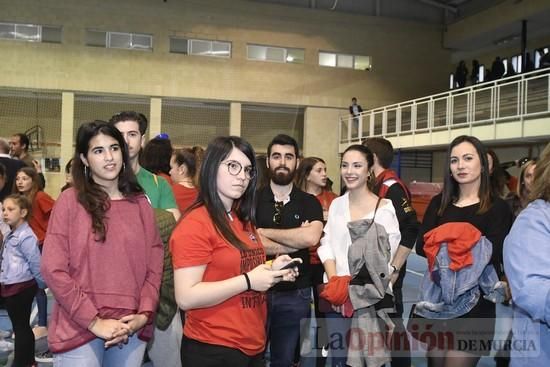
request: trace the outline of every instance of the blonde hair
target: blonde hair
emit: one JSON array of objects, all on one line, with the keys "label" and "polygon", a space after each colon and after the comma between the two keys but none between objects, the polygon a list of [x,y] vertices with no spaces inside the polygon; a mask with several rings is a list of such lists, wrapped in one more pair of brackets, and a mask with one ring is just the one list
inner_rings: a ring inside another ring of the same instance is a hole
[{"label": "blonde hair", "polygon": [[525,197],[527,196],[525,190],[526,190],[525,183],[525,175],[528,169],[534,165],[536,165],[536,161],[534,160],[529,160],[521,166],[520,174],[519,176],[519,180],[516,191],[517,196],[522,200],[528,199]]},{"label": "blonde hair", "polygon": [[541,199],[550,202],[550,143],[546,145],[546,146],[539,158],[537,162],[534,174],[534,180],[531,191],[530,196],[530,200]]}]

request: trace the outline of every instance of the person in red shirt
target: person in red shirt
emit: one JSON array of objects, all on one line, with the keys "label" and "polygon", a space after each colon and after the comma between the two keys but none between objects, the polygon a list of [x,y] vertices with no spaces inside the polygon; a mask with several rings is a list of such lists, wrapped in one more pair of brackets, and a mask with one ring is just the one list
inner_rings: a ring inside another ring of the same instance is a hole
[{"label": "person in red shirt", "polygon": [[175,293],[177,303],[186,314],[181,351],[182,367],[211,366],[254,367],[264,366],[263,353],[266,342],[266,298],[263,292],[282,280],[293,281],[297,275],[297,268],[279,270],[292,259],[287,255],[279,256],[271,265],[265,264],[265,251],[254,226],[255,220],[254,216],[256,184],[255,154],[249,143],[239,137],[217,137],[208,146],[201,166],[199,198],[180,221],[173,233],[170,242],[174,269]]},{"label": "person in red shirt", "polygon": [[194,177],[196,176],[197,168],[197,161],[195,155],[191,149],[181,149],[176,151],[175,151],[170,160],[170,171],[169,171],[172,184],[172,189],[179,209],[181,213],[184,213],[186,209],[190,207],[197,198],[198,191],[195,185]]},{"label": "person in red shirt", "polygon": [[123,137],[117,128],[102,121],[82,124],[78,131],[72,171],[74,186],[61,193],[53,209],[44,244],[41,272],[55,299],[48,341],[49,348],[54,354],[54,365],[58,367],[88,366],[117,367],[137,367],[142,365],[146,344],[153,332],[154,313],[157,308],[163,265],[164,251],[152,208],[138,183],[129,163],[128,149]]},{"label": "person in red shirt", "polygon": [[[301,160],[297,169],[295,181],[297,187],[306,192],[315,196],[322,206],[323,212],[323,221],[325,224],[328,217],[328,211],[331,203],[338,196],[327,187],[328,180],[326,163],[322,158],[316,157],[308,157]],[[315,317],[319,326],[317,330],[326,330],[324,322],[324,313],[319,310],[319,294],[317,286],[323,283],[324,268],[317,254],[318,245],[309,248],[310,262],[312,269],[312,280],[314,301],[315,313]],[[316,336],[322,345],[328,344],[328,338],[325,331],[324,335]],[[319,355],[316,361],[317,366],[324,366],[325,358]],[[300,361],[297,355],[294,361]],[[297,348],[298,354],[301,348]]]},{"label": "person in red shirt", "polygon": [[[55,201],[48,194],[41,190],[41,183],[38,173],[34,168],[28,167],[23,167],[16,173],[15,186],[15,191],[27,197],[32,202],[32,207],[29,219],[29,224],[38,239],[38,245],[41,253],[42,247],[47,229],[51,211]],[[38,326],[33,329],[34,336],[38,339],[46,336],[48,332],[47,327],[47,297],[44,289],[39,288],[36,295],[38,311]]]}]

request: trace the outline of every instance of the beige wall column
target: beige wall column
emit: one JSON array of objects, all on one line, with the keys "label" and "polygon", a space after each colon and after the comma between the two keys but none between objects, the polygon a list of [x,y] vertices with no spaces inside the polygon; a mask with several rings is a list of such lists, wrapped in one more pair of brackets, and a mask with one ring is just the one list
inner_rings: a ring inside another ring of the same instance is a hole
[{"label": "beige wall column", "polygon": [[338,152],[338,143],[339,139],[338,132],[338,126],[339,116],[346,113],[346,109],[339,109],[312,107],[307,107],[305,111],[304,120],[304,138],[303,157],[314,156],[322,158],[327,163],[327,172],[330,179],[334,182],[333,191],[339,194],[340,188],[340,177],[339,170],[340,158]]},{"label": "beige wall column", "polygon": [[58,197],[61,188],[65,182],[65,166],[69,160],[74,156],[74,149],[73,145],[75,132],[74,129],[74,93],[70,92],[62,92],[61,126],[60,149],[59,153],[60,163],[60,172],[44,172],[46,183],[45,191],[54,198]]},{"label": "beige wall column", "polygon": [[74,128],[74,93],[70,92],[62,92],[62,99],[61,122],[61,137],[60,142],[61,146],[60,153],[60,166],[62,171],[67,163],[73,156],[74,152],[73,141],[75,133]]},{"label": "beige wall column", "polygon": [[150,101],[149,125],[148,132],[149,130],[148,140],[149,140],[158,135],[161,131],[162,102],[162,98],[151,98]]},{"label": "beige wall column", "polygon": [[229,134],[235,136],[240,136],[241,134],[241,107],[242,107],[241,103],[233,102],[231,102],[230,107],[230,119]]}]

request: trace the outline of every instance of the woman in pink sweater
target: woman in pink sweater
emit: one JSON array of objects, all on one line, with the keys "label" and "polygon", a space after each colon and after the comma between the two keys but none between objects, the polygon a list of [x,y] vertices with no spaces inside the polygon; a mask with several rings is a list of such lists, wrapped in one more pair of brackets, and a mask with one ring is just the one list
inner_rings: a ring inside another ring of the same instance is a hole
[{"label": "woman in pink sweater", "polygon": [[45,242],[41,269],[45,279],[56,300],[48,338],[49,347],[54,354],[54,365],[60,367],[73,366],[140,367],[148,338],[151,334],[153,314],[157,307],[163,257],[163,247],[156,225],[153,211],[130,168],[126,145],[122,136],[118,130],[101,121],[95,121],[81,126],[78,131],[72,174],[74,187],[62,192],[52,212]]}]

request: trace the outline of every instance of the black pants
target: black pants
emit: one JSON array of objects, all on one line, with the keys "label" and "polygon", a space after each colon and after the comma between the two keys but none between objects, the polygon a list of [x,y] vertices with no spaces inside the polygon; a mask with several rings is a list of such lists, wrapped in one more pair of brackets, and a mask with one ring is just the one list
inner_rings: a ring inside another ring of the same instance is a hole
[{"label": "black pants", "polygon": [[37,286],[32,286],[15,295],[11,296],[5,298],[5,306],[12,324],[15,335],[15,347],[13,367],[26,367],[30,366],[35,362],[34,358],[35,350],[35,341],[33,332],[29,322],[33,300],[37,290]]},{"label": "black pants", "polygon": [[405,328],[402,316],[403,312],[403,305],[402,288],[404,277],[406,273],[406,261],[402,267],[398,278],[396,282],[393,286],[394,298],[396,310],[395,314],[389,314],[395,324],[395,328],[392,340],[391,341],[391,355],[392,359],[391,363],[391,367],[411,367],[410,347]]},{"label": "black pants", "polygon": [[214,345],[200,342],[189,338],[183,335],[181,347],[181,357],[182,367],[264,367],[265,364],[262,352],[255,356],[249,356],[245,354],[240,350],[218,345]]}]

